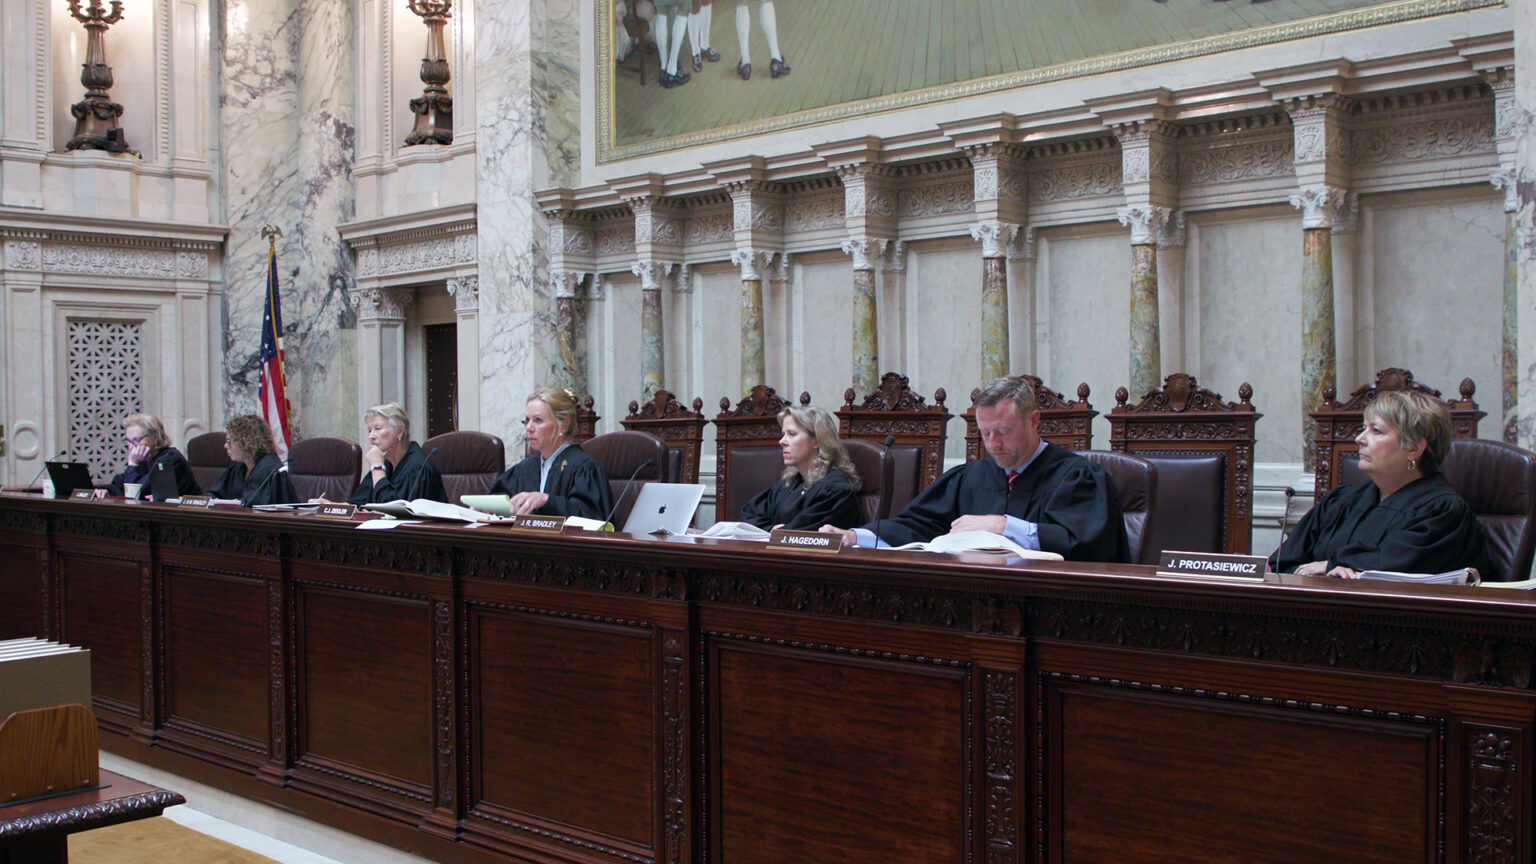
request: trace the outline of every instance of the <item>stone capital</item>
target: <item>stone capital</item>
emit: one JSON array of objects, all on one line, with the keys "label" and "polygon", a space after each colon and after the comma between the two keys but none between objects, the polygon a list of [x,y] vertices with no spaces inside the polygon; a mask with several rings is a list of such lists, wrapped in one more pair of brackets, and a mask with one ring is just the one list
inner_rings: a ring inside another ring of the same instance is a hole
[{"label": "stone capital", "polygon": [[1302,188],[1288,197],[1292,206],[1302,211],[1304,229],[1331,228],[1341,220],[1341,210],[1348,205],[1348,196],[1345,190],[1338,187],[1322,185],[1315,185]]},{"label": "stone capital", "polygon": [[450,295],[454,297],[456,312],[465,312],[478,311],[479,298],[478,293],[478,276],[464,276],[466,277],[450,278],[446,281],[446,289]]},{"label": "stone capital", "polygon": [[677,266],[676,263],[652,260],[643,260],[635,263],[631,266],[631,272],[640,277],[642,290],[660,290],[662,281],[668,278]]},{"label": "stone capital", "polygon": [[1117,221],[1130,228],[1132,245],[1155,244],[1158,235],[1167,223],[1172,211],[1168,208],[1155,206],[1137,205],[1120,208],[1116,211]]},{"label": "stone capital", "polygon": [[1019,229],[1019,225],[1003,222],[983,222],[970,227],[970,237],[982,244],[982,258],[1005,258],[1007,247],[1013,240]]},{"label": "stone capital", "polygon": [[906,269],[907,250],[905,241],[896,240],[891,242],[886,251],[885,270],[894,273],[904,273]]},{"label": "stone capital", "polygon": [[1170,211],[1168,217],[1158,229],[1155,238],[1156,245],[1161,249],[1176,248],[1184,248],[1187,243],[1187,231],[1184,211]]},{"label": "stone capital", "polygon": [[733,251],[730,258],[731,263],[740,267],[742,280],[762,280],[762,272],[768,270],[776,253],[772,251],[752,249],[738,249]]},{"label": "stone capital", "polygon": [[1034,261],[1038,259],[1038,238],[1036,229],[1029,226],[1021,226],[1015,235],[1012,242],[1007,245],[1006,255],[1008,262],[1029,261]]},{"label": "stone capital", "polygon": [[605,298],[605,278],[603,274],[594,272],[587,288],[587,299],[591,301],[603,301]]},{"label": "stone capital", "polygon": [[686,262],[678,265],[678,274],[673,287],[674,291],[680,293],[690,293],[693,289],[692,279],[694,271],[694,266]]},{"label": "stone capital", "polygon": [[577,290],[583,279],[584,274],[579,272],[560,270],[552,270],[550,274],[553,296],[557,298],[575,298]]},{"label": "stone capital", "polygon": [[875,270],[873,259],[877,257],[883,257],[890,242],[888,239],[869,237],[854,237],[843,241],[840,245],[841,250],[852,257],[853,261],[852,270]]},{"label": "stone capital", "polygon": [[375,321],[404,322],[407,310],[414,301],[416,292],[403,288],[372,287],[354,290],[352,294],[359,321]]},{"label": "stone capital", "polygon": [[1518,211],[1519,207],[1517,189],[1517,173],[1514,168],[1506,168],[1490,175],[1490,183],[1496,188],[1503,192],[1503,212],[1508,213],[1514,213]]}]

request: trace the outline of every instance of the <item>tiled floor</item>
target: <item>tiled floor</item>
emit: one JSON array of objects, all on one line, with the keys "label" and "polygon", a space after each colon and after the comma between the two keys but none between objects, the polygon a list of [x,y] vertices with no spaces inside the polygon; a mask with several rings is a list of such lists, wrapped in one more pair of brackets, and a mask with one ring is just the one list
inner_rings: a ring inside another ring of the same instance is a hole
[{"label": "tiled floor", "polygon": [[282,864],[423,864],[426,860],[163,771],[102,751],[100,760],[102,768],[173,790],[185,796],[188,804],[167,809],[164,815],[184,826],[267,857]]}]

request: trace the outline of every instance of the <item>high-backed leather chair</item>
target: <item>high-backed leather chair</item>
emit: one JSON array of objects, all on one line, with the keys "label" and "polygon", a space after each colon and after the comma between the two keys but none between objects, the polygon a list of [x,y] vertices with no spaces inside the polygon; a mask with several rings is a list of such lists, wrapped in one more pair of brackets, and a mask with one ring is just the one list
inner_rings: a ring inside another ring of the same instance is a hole
[{"label": "high-backed leather chair", "polygon": [[1467,502],[1484,527],[1493,572],[1481,574],[1489,581],[1517,581],[1531,578],[1532,557],[1536,552],[1536,453],[1497,441],[1474,439],[1454,439],[1441,469],[1446,480]]},{"label": "high-backed leather chair", "polygon": [[319,496],[333,501],[345,501],[360,483],[362,450],[358,443],[347,439],[331,437],[317,437],[296,441],[289,449],[289,475],[299,499],[303,502]]},{"label": "high-backed leather chair", "polygon": [[1123,452],[1088,450],[1080,452],[1084,457],[1101,466],[1111,478],[1116,488],[1130,547],[1131,563],[1158,564],[1160,550],[1153,551],[1144,541],[1156,525],[1156,511],[1158,468],[1149,460]]},{"label": "high-backed leather chair", "polygon": [[669,482],[698,483],[704,428],[708,421],[702,413],[703,403],[698,397],[693,400],[691,411],[681,405],[673,394],[665,390],[658,390],[652,399],[642,404],[636,401],[629,402],[629,415],[620,422],[624,429],[651,433],[666,442]]},{"label": "high-backed leather chair", "polygon": [[1111,426],[1111,449],[1144,457],[1156,465],[1158,489],[1152,517],[1153,527],[1145,539],[1144,554],[1155,555],[1165,550],[1205,552],[1250,553],[1252,542],[1253,457],[1256,422],[1261,416],[1251,403],[1252,389],[1246,382],[1239,388],[1240,403],[1224,402],[1220,394],[1200,386],[1193,376],[1176,372],[1134,406],[1127,405],[1128,393],[1124,387],[1116,389],[1117,406],[1107,415]]},{"label": "high-backed leather chair", "polygon": [[1440,391],[1416,382],[1410,370],[1390,366],[1378,372],[1374,383],[1357,388],[1344,403],[1337,402],[1337,390],[1331,386],[1324,389],[1324,402],[1317,411],[1309,413],[1306,419],[1315,425],[1314,463],[1315,497],[1320,500],[1325,493],[1338,486],[1352,483],[1339,468],[1359,450],[1355,440],[1363,428],[1364,411],[1380,392],[1395,390],[1417,391],[1442,401],[1451,417],[1453,439],[1476,439],[1479,421],[1486,415],[1473,400],[1475,385],[1471,378],[1464,378],[1459,386],[1460,400],[1445,400]]},{"label": "high-backed leather chair", "polygon": [[614,509],[611,520],[616,529],[622,529],[632,509],[641,488],[649,481],[669,482],[668,444],[660,438],[646,432],[623,430],[595,436],[581,445],[582,449],[602,466],[608,478]]},{"label": "high-backed leather chair", "polygon": [[[1076,402],[1069,401],[1060,393],[1048,387],[1036,376],[1023,374],[1035,391],[1037,406],[1041,412],[1040,437],[1044,440],[1075,451],[1085,451],[1091,449],[1092,431],[1092,419],[1099,414],[1087,400],[1091,389],[1085,382],[1078,385]],[[972,405],[962,416],[966,425],[966,461],[970,462],[982,458],[985,454],[975,416],[975,402],[980,394],[980,387],[971,391]]]},{"label": "high-backed leather chair", "polygon": [[[777,417],[788,405],[770,386],[757,385],[733,407],[727,396],[720,399],[720,414],[715,418],[717,450],[716,521],[739,521],[742,505],[778,480],[784,468],[779,443],[781,432]],[[801,405],[809,405],[810,394],[803,392],[798,399]]]},{"label": "high-backed leather chair", "polygon": [[488,494],[497,477],[505,470],[505,445],[498,437],[480,431],[458,430],[430,438],[421,445],[429,459],[439,472],[450,503],[460,503],[464,494]]},{"label": "high-backed leather chair", "polygon": [[888,518],[891,514],[891,474],[893,462],[884,446],[856,439],[842,441],[860,478],[861,488],[858,497],[862,519],[866,522]]},{"label": "high-backed leather chair", "polygon": [[231,463],[228,454],[224,448],[226,433],[222,431],[199,434],[187,441],[185,457],[200,489],[207,490],[216,482]]},{"label": "high-backed leather chair", "polygon": [[935,392],[933,406],[927,405],[922,397],[910,389],[907,377],[888,371],[882,376],[880,386],[864,398],[862,404],[854,406],[855,392],[851,387],[844,392],[845,404],[836,414],[839,420],[839,436],[846,440],[862,440],[883,445],[887,437],[895,439],[887,454],[892,463],[890,512],[900,512],[920,492],[935,481],[942,474],[947,425],[952,416],[945,407],[946,393],[942,387]]}]

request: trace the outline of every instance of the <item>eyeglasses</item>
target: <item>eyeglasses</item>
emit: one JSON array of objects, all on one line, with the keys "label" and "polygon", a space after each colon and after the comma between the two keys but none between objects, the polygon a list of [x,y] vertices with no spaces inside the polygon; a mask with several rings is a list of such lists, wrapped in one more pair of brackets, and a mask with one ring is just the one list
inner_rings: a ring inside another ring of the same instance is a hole
[{"label": "eyeglasses", "polygon": [[129,436],[125,435],[126,441],[131,444],[135,445],[139,444],[146,439],[143,437],[139,437]]}]

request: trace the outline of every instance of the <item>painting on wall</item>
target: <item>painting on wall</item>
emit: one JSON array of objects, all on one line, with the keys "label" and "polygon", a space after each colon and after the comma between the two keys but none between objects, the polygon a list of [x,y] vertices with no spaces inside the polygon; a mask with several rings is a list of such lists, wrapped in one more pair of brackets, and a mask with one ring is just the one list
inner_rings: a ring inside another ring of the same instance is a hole
[{"label": "painting on wall", "polygon": [[856,116],[1322,34],[1505,4],[1502,0],[1010,0],[596,0],[598,162],[604,162]]}]

